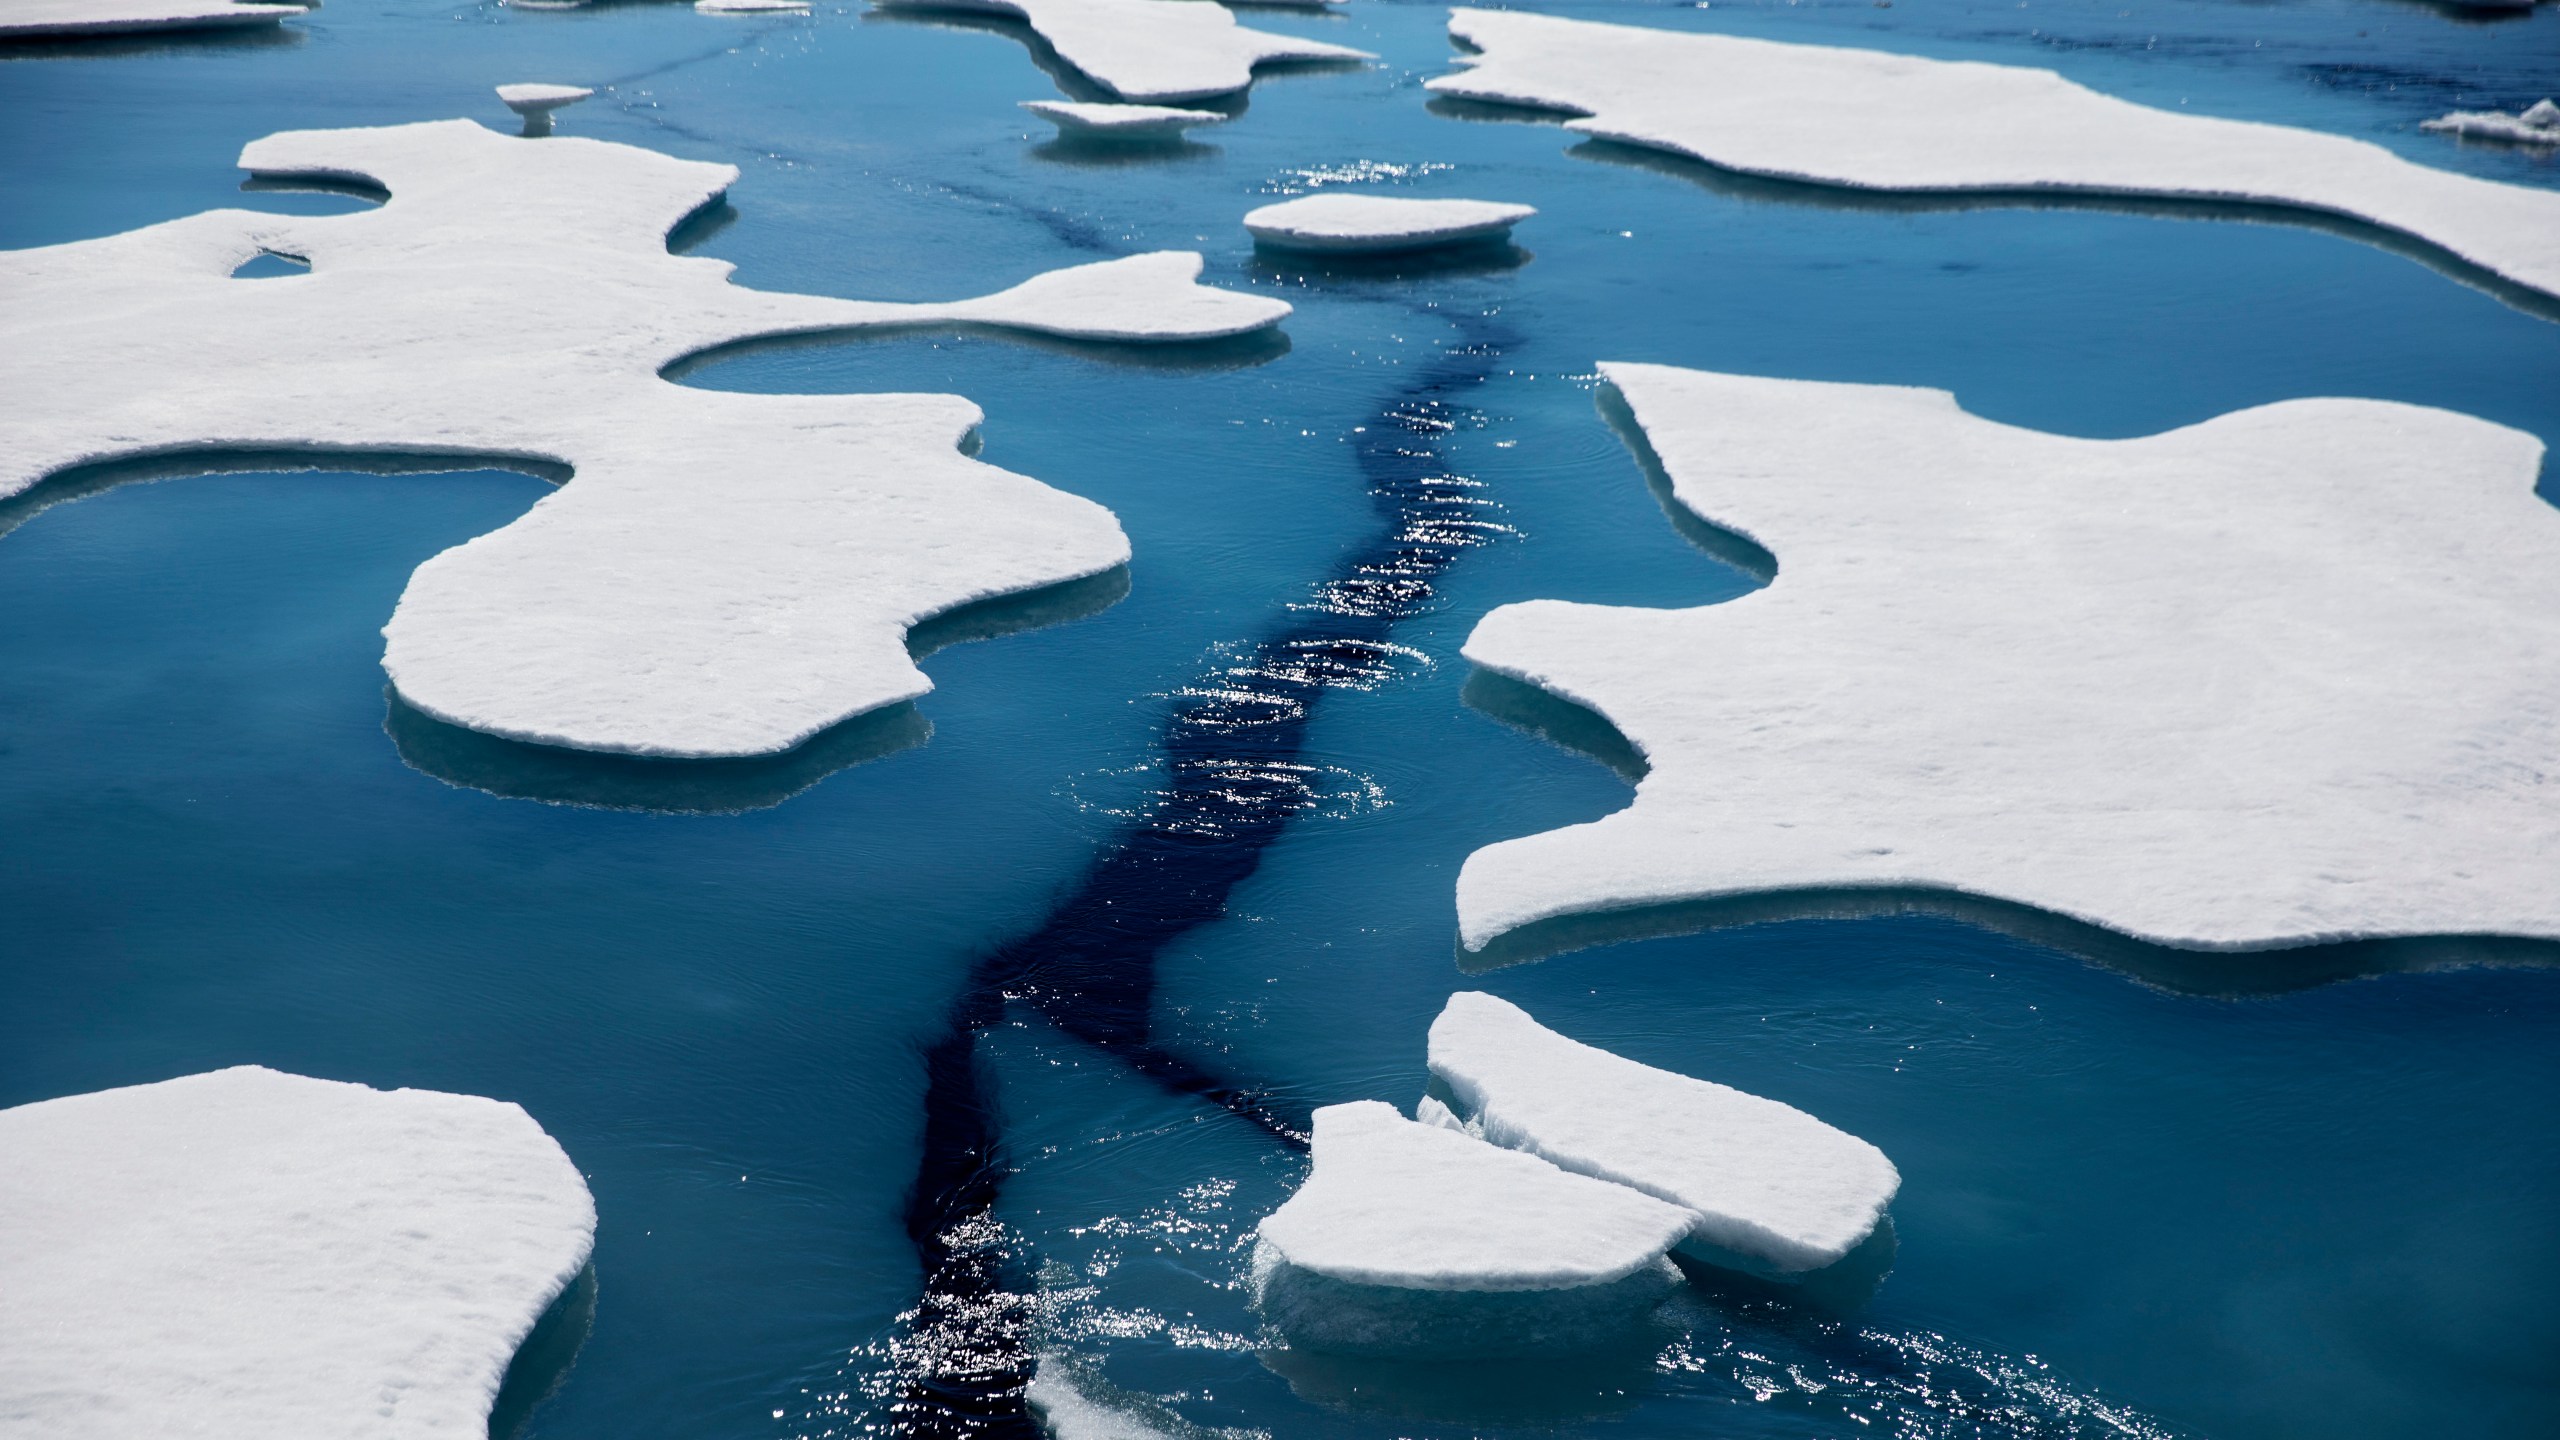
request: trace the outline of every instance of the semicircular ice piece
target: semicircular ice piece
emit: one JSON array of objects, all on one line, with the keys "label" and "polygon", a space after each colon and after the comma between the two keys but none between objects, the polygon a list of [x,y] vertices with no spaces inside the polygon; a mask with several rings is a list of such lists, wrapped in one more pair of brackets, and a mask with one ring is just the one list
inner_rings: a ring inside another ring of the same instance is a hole
[{"label": "semicircular ice piece", "polygon": [[592,1248],[596,1212],[584,1182],[563,1150],[517,1105],[478,1097],[322,1081],[249,1066],[0,1110],[0,1426],[30,1435],[481,1437],[508,1365],[539,1317],[581,1272]]},{"label": "semicircular ice piece", "polygon": [[1668,610],[1534,600],[1492,610],[1463,646],[1470,662],[1600,713],[1650,762],[1632,806],[1598,821],[1495,844],[1469,856],[1457,884],[1461,940],[1469,951],[1543,920],[1788,891],[1959,892],[2033,907],[2168,947],[2241,951],[2400,935],[2560,936],[2560,812],[2550,779],[2560,748],[2560,515],[2534,493],[2544,448],[2532,435],[2442,410],[2360,399],[2294,399],[2139,438],[2091,441],[1969,416],[1946,391],[1777,379],[1605,363],[1685,508],[1766,548],[1779,565],[1769,587],[1723,604]]},{"label": "semicircular ice piece", "polygon": [[[1098,576],[1128,560],[1127,538],[1103,508],[957,453],[979,410],[956,395],[752,395],[676,386],[660,372],[683,357],[753,338],[925,323],[972,324],[1128,343],[1209,339],[1267,328],[1289,312],[1284,301],[1199,286],[1200,256],[1170,251],[1052,271],[976,300],[906,305],[765,292],[732,285],[729,264],[668,253],[669,228],[722,195],[737,171],[589,139],[520,139],[453,121],[363,130],[285,132],[248,145],[241,162],[259,175],[367,180],[392,192],[380,210],[331,217],[216,211],[97,240],[0,254],[0,497],[71,467],[176,452],[385,452],[574,469],[574,479],[514,523],[423,564],[388,625],[385,663],[402,697],[426,715],[510,739],[653,757],[751,756],[783,751],[835,723],[928,690],[902,641],[908,626],[956,607]],[[286,286],[232,283],[231,270],[262,251],[307,259],[311,273]]]},{"label": "semicircular ice piece", "polygon": [[1463,8],[1452,12],[1450,34],[1481,52],[1461,58],[1467,69],[1426,82],[1435,93],[1574,112],[1568,130],[1676,153],[1741,173],[1883,191],[2100,194],[2252,202],[2353,217],[2427,242],[2516,285],[2560,297],[2560,192],[2483,180],[2417,165],[2371,143],[2295,128],[2163,111],[2093,92],[2046,69],[1918,58],[1879,52]]},{"label": "semicircular ice piece", "polygon": [[1201,0],[875,0],[880,9],[918,12],[967,11],[1021,20],[1071,66],[1123,101],[1174,105],[1249,89],[1258,66],[1286,62],[1358,61],[1376,58],[1370,52],[1246,28],[1222,5]]},{"label": "semicircular ice piece", "polygon": [[1460,199],[1416,199],[1382,195],[1330,192],[1259,207],[1243,216],[1243,225],[1260,244],[1290,249],[1337,253],[1389,253],[1485,241],[1507,236],[1514,225],[1538,213],[1527,205]]}]

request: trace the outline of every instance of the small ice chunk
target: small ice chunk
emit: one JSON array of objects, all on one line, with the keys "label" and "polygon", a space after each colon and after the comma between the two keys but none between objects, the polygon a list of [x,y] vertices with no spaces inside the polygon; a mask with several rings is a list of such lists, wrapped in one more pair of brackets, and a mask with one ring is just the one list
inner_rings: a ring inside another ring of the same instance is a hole
[{"label": "small ice chunk", "polygon": [[2544,127],[2560,126],[2560,103],[2550,98],[2545,98],[2522,112],[2520,117],[2526,124]]},{"label": "small ice chunk", "polygon": [[546,83],[511,83],[495,87],[495,92],[504,104],[519,115],[530,117],[542,115],[590,97],[595,93],[592,88]]},{"label": "small ice chunk", "polygon": [[1739,1259],[1785,1275],[1836,1263],[1874,1231],[1899,1186],[1899,1174],[1879,1149],[1780,1102],[1635,1062],[1554,1033],[1509,1002],[1480,991],[1453,994],[1429,1032],[1430,1072],[1488,1141],[1539,1156],[1568,1171],[1625,1185],[1685,1208],[1691,1217],[1688,1248],[1721,1263]]},{"label": "small ice chunk", "polygon": [[1247,213],[1242,223],[1260,244],[1290,249],[1332,252],[1387,253],[1494,239],[1506,236],[1513,225],[1538,213],[1531,206],[1462,199],[1414,199],[1358,193],[1325,193],[1262,207]]},{"label": "small ice chunk", "polygon": [[306,7],[300,4],[241,3],[237,0],[9,0],[0,6],[0,40],[72,39],[162,31],[226,28],[277,24],[283,18],[304,15]]},{"label": "small ice chunk", "polygon": [[1437,1097],[1426,1094],[1416,1103],[1415,1120],[1421,1124],[1473,1135],[1478,1132]]},{"label": "small ice chunk", "polygon": [[1052,121],[1063,135],[1135,139],[1172,138],[1190,126],[1222,123],[1230,117],[1214,111],[1140,104],[1038,100],[1021,103],[1023,108]]},{"label": "small ice chunk", "polygon": [[517,1104],[408,1088],[389,1092],[248,1066],[25,1105],[0,1112],[0,1426],[12,1436],[483,1436],[504,1372],[538,1318],[580,1273],[591,1251],[596,1213],[583,1179],[564,1152]]},{"label": "small ice chunk", "polygon": [[807,13],[810,7],[807,0],[696,0],[694,7],[698,13],[721,15],[741,15]]},{"label": "small ice chunk", "polygon": [[2456,112],[2421,122],[2421,128],[2428,131],[2453,134],[2464,138],[2481,138],[2528,144],[2560,145],[2560,104],[2546,98],[2516,115],[2496,111]]}]

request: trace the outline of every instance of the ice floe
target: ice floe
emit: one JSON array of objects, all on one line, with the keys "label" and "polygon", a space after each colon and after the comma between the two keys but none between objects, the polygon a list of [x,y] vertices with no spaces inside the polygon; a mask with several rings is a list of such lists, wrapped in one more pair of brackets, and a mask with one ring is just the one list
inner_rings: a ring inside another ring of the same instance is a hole
[{"label": "ice floe", "polygon": [[1874,190],[2001,193],[2040,192],[2173,197],[2271,204],[2351,217],[2422,240],[2524,288],[2560,296],[2560,192],[2494,182],[2417,165],[2369,142],[2294,128],[2173,113],[2102,95],[2046,70],[1708,34],[1689,34],[1515,12],[1457,9],[1450,32],[1482,53],[1462,58],[1469,68],[1427,83],[1442,95],[1571,111],[1570,130],[1687,155],[1737,172]]},{"label": "ice floe", "polygon": [[1313,1171],[1298,1193],[1260,1223],[1253,1281],[1264,1313],[1295,1345],[1351,1353],[1491,1354],[1581,1343],[1644,1313],[1678,1283],[1663,1255],[1691,1229],[1689,1212],[1624,1187],[1568,1173],[1535,1156],[1491,1145],[1458,1131],[1408,1120],[1384,1103],[1365,1101],[1319,1109],[1314,1116]]},{"label": "ice floe", "polygon": [[1489,240],[1507,236],[1515,224],[1538,213],[1531,206],[1463,199],[1414,199],[1372,194],[1328,192],[1260,207],[1244,215],[1243,224],[1259,243],[1282,248],[1339,253],[1386,253]]},{"label": "ice floe", "polygon": [[1599,713],[1650,762],[1631,807],[1601,820],[1489,846],[1469,857],[1457,886],[1462,942],[1470,950],[1551,918],[1787,891],[1959,892],[2023,904],[2167,946],[2229,951],[2377,936],[2487,934],[2560,938],[2560,811],[2547,780],[2560,745],[2560,515],[2533,493],[2544,450],[2534,436],[2444,410],[2352,398],[2287,400],[2139,439],[2076,439],[1977,419],[1941,390],[1757,378],[1646,365],[1604,364],[1686,509],[1767,549],[1779,566],[1768,588],[1718,606],[1656,610],[1538,600],[1494,609],[1465,642],[1471,662]]},{"label": "ice floe", "polygon": [[0,40],[80,38],[164,31],[233,28],[276,24],[285,18],[305,14],[306,5],[247,3],[243,0],[8,0],[0,5]]},{"label": "ice floe", "polygon": [[2422,122],[2421,129],[2469,138],[2481,138],[2536,145],[2560,145],[2560,103],[2547,98],[2517,114],[2493,111],[2456,112]]},{"label": "ice floe", "polygon": [[596,1212],[579,1172],[555,1142],[514,1103],[420,1090],[388,1091],[244,1067],[0,1110],[0,1430],[27,1436],[482,1436],[507,1366],[543,1311],[577,1278],[591,1251]]},{"label": "ice floe", "polygon": [[1455,1102],[1438,1112],[1490,1142],[1535,1154],[1565,1170],[1631,1187],[1684,1208],[1692,1217],[1686,1247],[1704,1259],[1787,1275],[1835,1264],[1873,1234],[1899,1186],[1899,1173],[1878,1148],[1783,1103],[1636,1062],[1556,1034],[1507,1001],[1479,991],[1453,994],[1430,1029],[1429,1062],[1432,1078]]},{"label": "ice floe", "polygon": [[1221,5],[1200,0],[877,0],[881,9],[921,12],[958,11],[990,14],[1022,20],[1070,65],[1123,101],[1173,103],[1234,93],[1249,88],[1258,65],[1296,61],[1357,61],[1375,58],[1366,51],[1245,28]]},{"label": "ice floe", "polygon": [[562,107],[590,98],[594,93],[592,88],[567,85],[529,82],[506,84],[495,87],[495,92],[505,105],[519,115],[529,117],[545,115]]},{"label": "ice floe", "polygon": [[[668,229],[724,193],[737,171],[588,139],[528,140],[452,120],[374,129],[286,132],[249,144],[241,162],[258,176],[357,179],[391,191],[381,209],[329,217],[214,211],[100,239],[0,254],[0,497],[72,467],[192,452],[380,452],[521,460],[576,476],[513,523],[421,565],[387,626],[385,664],[401,696],[427,716],[512,739],[647,756],[738,756],[780,752],[843,719],[929,690],[902,642],[910,625],[959,606],[1100,574],[1127,560],[1127,539],[1103,508],[958,453],[980,411],[956,395],[743,395],[676,386],[658,372],[683,356],[751,337],[918,323],[973,323],[1089,339],[1151,341],[1231,336],[1276,324],[1286,303],[1198,286],[1199,256],[1168,251],[1054,271],[976,300],[907,305],[763,292],[731,284],[728,263],[668,253]],[[262,251],[308,260],[311,274],[250,284],[227,277]]]},{"label": "ice floe", "polygon": [[719,15],[806,14],[811,9],[808,0],[695,0],[694,7],[698,13]]},{"label": "ice floe", "polygon": [[1133,139],[1162,139],[1177,136],[1190,127],[1223,123],[1230,117],[1215,111],[1130,103],[1096,103],[1038,100],[1023,102],[1021,107],[1053,122],[1063,136]]}]

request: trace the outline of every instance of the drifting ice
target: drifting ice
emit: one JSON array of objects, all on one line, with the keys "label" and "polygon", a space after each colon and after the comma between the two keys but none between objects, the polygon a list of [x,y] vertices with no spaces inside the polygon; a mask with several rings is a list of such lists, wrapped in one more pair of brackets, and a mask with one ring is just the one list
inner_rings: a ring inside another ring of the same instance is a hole
[{"label": "drifting ice", "polygon": [[1686,1247],[1708,1260],[1785,1274],[1817,1269],[1839,1261],[1873,1233],[1899,1186],[1898,1172],[1877,1148],[1780,1102],[1635,1062],[1556,1034],[1507,1001],[1479,991],[1454,994],[1430,1030],[1429,1070],[1455,1104],[1441,1111],[1490,1142],[1534,1154],[1565,1170],[1625,1185],[1681,1207],[1690,1215]]},{"label": "drifting ice", "polygon": [[1738,172],[1877,190],[2079,193],[2255,202],[2347,215],[2427,241],[2521,286],[2560,296],[2560,193],[2478,179],[2413,164],[2369,143],[2295,128],[2169,113],[2092,92],[2050,71],[1717,35],[1679,33],[1521,13],[1457,9],[1450,33],[1480,50],[1463,72],[1428,81],[1430,90],[1465,98],[1573,111],[1568,130],[1674,152]]},{"label": "drifting ice", "polygon": [[196,1436],[224,1440],[277,1436],[457,1437],[483,1435],[504,1371],[535,1322],[587,1264],[596,1216],[583,1180],[556,1143],[513,1103],[407,1089],[390,1092],[244,1067],[0,1110],[0,1386],[0,1429],[29,1436]]},{"label": "drifting ice", "polygon": [[1971,417],[1945,391],[1770,379],[1606,363],[1685,509],[1763,545],[1780,566],[1769,588],[1723,604],[1677,611],[1531,600],[1486,615],[1463,647],[1473,663],[1599,712],[1652,764],[1630,807],[1597,821],[1479,849],[1462,867],[1457,904],[1466,948],[1548,918],[1781,891],[1958,891],[2036,907],[2167,946],[2232,951],[2381,936],[2488,934],[2560,938],[2560,813],[2544,780],[2560,745],[2560,515],[2533,493],[2544,449],[2532,435],[2446,411],[2362,399],[2287,400],[2139,439],[2086,441]]},{"label": "drifting ice", "polygon": [[977,11],[1022,20],[1072,66],[1123,101],[1177,103],[1247,90],[1257,65],[1293,61],[1355,61],[1375,58],[1367,52],[1245,28],[1221,5],[1200,0],[878,0],[882,9]]},{"label": "drifting ice", "polygon": [[1040,100],[1021,103],[1021,107],[1052,121],[1063,135],[1137,139],[1159,139],[1173,137],[1192,126],[1222,123],[1230,118],[1220,112],[1141,104],[1091,103]]},{"label": "drifting ice", "polygon": [[594,94],[593,88],[541,83],[515,83],[497,86],[495,92],[504,104],[518,114],[528,118],[545,114],[590,97]]},{"label": "drifting ice", "polygon": [[1515,224],[1538,213],[1531,206],[1460,199],[1413,199],[1363,194],[1327,193],[1261,207],[1245,214],[1243,225],[1261,244],[1288,249],[1343,253],[1389,253],[1488,240],[1506,236]]},{"label": "drifting ice", "polygon": [[[763,292],[732,285],[728,263],[667,253],[668,229],[724,193],[737,171],[587,139],[526,140],[453,121],[365,130],[288,132],[250,144],[241,162],[259,176],[368,178],[393,192],[379,211],[329,217],[213,211],[115,236],[0,255],[0,497],[78,465],[191,451],[397,452],[575,467],[576,479],[508,526],[432,558],[417,570],[386,630],[385,666],[403,698],[430,717],[512,739],[650,756],[742,756],[782,751],[843,719],[929,690],[902,643],[909,626],[964,604],[1102,574],[1127,560],[1127,540],[1103,508],[956,452],[981,412],[956,395],[740,395],[674,385],[659,371],[687,355],[753,337],[919,323],[974,323],[1090,339],[1150,342],[1228,336],[1276,324],[1286,303],[1198,286],[1199,256],[1168,251],[1046,273],[995,295],[953,303],[893,304]],[[261,251],[307,259],[311,274],[250,284],[227,277]]]},{"label": "drifting ice", "polygon": [[2484,138],[2525,144],[2560,145],[2560,103],[2546,98],[2516,115],[2493,111],[2456,112],[2420,123],[2423,130],[2455,134],[2467,138]]}]

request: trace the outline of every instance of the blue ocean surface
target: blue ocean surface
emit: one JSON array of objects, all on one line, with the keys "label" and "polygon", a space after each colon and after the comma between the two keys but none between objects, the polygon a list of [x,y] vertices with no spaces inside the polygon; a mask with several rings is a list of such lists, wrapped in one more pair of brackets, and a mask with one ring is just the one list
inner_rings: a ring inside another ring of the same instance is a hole
[{"label": "blue ocean surface", "polygon": [[[363,198],[240,191],[239,147],[271,131],[466,116],[511,129],[489,87],[527,79],[599,86],[559,129],[740,167],[730,204],[677,239],[757,287],[895,300],[980,294],[1054,267],[1157,248],[1203,251],[1211,282],[1288,298],[1285,339],[1154,353],[938,333],[747,349],[683,371],[683,384],[753,391],[956,391],[984,407],[983,459],[1110,506],[1135,546],[1126,595],[1094,614],[935,650],[930,697],[779,761],[711,768],[584,760],[451,732],[386,696],[379,630],[419,562],[522,514],[548,482],[514,472],[261,470],[46,490],[0,516],[0,1106],[239,1064],[520,1101],[588,1175],[600,1213],[592,1301],[502,1405],[499,1430],[551,1440],[1011,1433],[1012,1413],[970,1414],[1030,1354],[1188,1424],[1296,1436],[2547,1436],[2560,1398],[2560,971],[2506,963],[2395,970],[2394,952],[2186,960],[1990,916],[1807,917],[1591,947],[1475,976],[1457,967],[1451,886],[1470,850],[1627,804],[1607,742],[1470,678],[1457,648],[1490,607],[1536,596],[1667,607],[1729,600],[1759,583],[1683,538],[1602,410],[1602,360],[1947,388],[1977,415],[2077,436],[2135,436],[2294,396],[2366,396],[2453,408],[2560,442],[2560,326],[2554,312],[2346,227],[2170,207],[1889,202],[1731,177],[1424,92],[1450,59],[1443,7],[1359,0],[1334,15],[1254,8],[1245,23],[1375,50],[1377,65],[1266,75],[1227,124],[1138,155],[1064,145],[1015,103],[1082,87],[1016,25],[819,2],[811,16],[735,19],[642,2],[558,12],[444,0],[334,0],[274,35],[0,50],[0,247],[76,241],[214,207],[352,209]],[[1859,1282],[1795,1291],[1703,1274],[1642,1351],[1554,1370],[1349,1366],[1270,1348],[1241,1286],[1251,1228],[1305,1173],[1286,1131],[1319,1104],[1419,1096],[1428,1020],[1459,987],[1489,988],[1575,1038],[1792,1103],[1881,1146],[1905,1176],[1886,1253]],[[2414,0],[1718,0],[1538,6],[1591,18],[2043,66],[2144,103],[2351,134],[2466,174],[2560,187],[2560,156],[2420,132],[2449,108],[2520,108],[2560,85],[2560,6],[2501,21]],[[1237,218],[1269,200],[1351,184],[1535,204],[1513,250],[1359,265],[1258,257]]]}]

